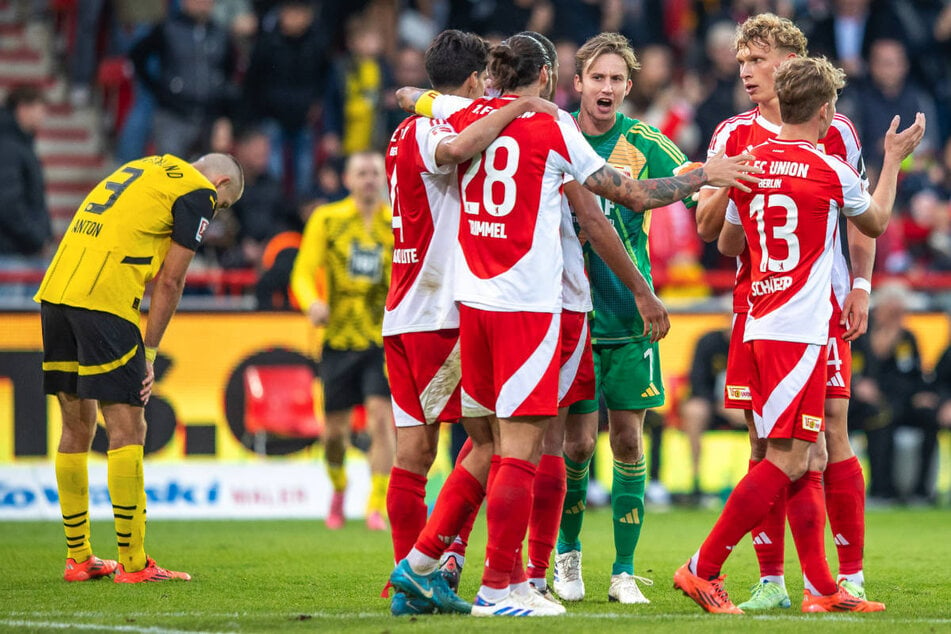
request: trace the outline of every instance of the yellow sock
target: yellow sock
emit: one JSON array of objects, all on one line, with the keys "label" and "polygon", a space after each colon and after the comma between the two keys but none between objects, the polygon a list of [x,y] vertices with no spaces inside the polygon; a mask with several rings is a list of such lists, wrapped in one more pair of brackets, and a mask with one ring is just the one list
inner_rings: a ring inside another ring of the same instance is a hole
[{"label": "yellow sock", "polygon": [[108,486],[113,508],[114,520],[117,539],[119,562],[128,573],[143,570],[146,564],[146,556],[144,548],[145,524],[145,504],[142,445],[128,445],[121,448],[108,451]]},{"label": "yellow sock", "polygon": [[344,491],[347,487],[347,475],[344,465],[335,465],[327,463],[327,468],[328,474],[335,492],[339,492]]},{"label": "yellow sock", "polygon": [[386,510],[386,498],[389,478],[388,474],[371,474],[371,488],[367,507],[368,513],[375,511],[385,514]]},{"label": "yellow sock", "polygon": [[63,453],[57,452],[55,458],[55,469],[60,504],[67,546],[67,557],[81,563],[92,555],[90,539],[88,483],[88,473],[87,469],[88,453]]}]

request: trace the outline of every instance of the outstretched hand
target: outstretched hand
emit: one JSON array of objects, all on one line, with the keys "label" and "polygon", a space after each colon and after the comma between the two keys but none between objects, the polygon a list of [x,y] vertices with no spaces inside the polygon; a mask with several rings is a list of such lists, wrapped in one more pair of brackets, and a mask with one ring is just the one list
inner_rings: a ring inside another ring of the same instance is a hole
[{"label": "outstretched hand", "polygon": [[917,112],[915,118],[915,122],[899,134],[897,131],[901,117],[895,114],[885,135],[884,144],[885,153],[897,156],[899,160],[903,160],[910,155],[922,140],[926,129],[926,120],[923,113]]},{"label": "outstretched hand", "polygon": [[751,154],[746,153],[731,157],[726,156],[722,149],[718,154],[707,160],[703,167],[706,180],[706,184],[721,187],[735,187],[748,193],[751,189],[742,182],[758,183],[759,179],[754,175],[763,173],[763,169],[747,162],[753,158]]}]

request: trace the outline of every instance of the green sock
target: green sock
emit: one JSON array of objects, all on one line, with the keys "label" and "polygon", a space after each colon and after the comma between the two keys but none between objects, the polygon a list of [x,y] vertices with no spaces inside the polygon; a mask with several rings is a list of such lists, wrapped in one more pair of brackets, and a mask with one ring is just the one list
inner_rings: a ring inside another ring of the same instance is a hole
[{"label": "green sock", "polygon": [[616,558],[612,568],[612,575],[623,573],[634,574],[634,552],[640,535],[644,512],[644,502],[646,479],[646,459],[642,456],[635,464],[627,464],[614,459],[613,468],[612,504]]},{"label": "green sock", "polygon": [[574,550],[581,550],[580,536],[586,504],[586,498],[590,471],[589,467],[591,458],[579,463],[564,457],[565,462],[567,486],[557,545],[557,553],[562,554]]}]

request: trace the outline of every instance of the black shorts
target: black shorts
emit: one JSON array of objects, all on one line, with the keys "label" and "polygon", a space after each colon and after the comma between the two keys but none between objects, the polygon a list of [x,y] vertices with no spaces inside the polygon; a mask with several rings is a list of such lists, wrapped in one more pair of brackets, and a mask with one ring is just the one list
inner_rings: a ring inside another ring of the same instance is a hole
[{"label": "black shorts", "polygon": [[124,319],[109,313],[44,302],[41,306],[42,333],[44,350],[43,366],[44,376],[44,389],[47,394],[62,392],[77,395],[81,398],[143,406],[139,393],[146,374],[146,362],[141,332],[137,326]]},{"label": "black shorts", "polygon": [[319,374],[324,388],[324,407],[327,412],[341,411],[363,403],[368,396],[390,397],[390,391],[386,377],[383,348],[374,346],[362,351],[339,350],[324,346],[319,366]]}]

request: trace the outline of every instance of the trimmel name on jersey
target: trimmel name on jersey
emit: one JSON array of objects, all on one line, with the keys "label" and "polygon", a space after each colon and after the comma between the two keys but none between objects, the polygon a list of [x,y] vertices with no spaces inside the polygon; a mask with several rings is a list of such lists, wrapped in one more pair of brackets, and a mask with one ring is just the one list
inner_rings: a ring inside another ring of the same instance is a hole
[{"label": "trimmel name on jersey", "polygon": [[507,238],[505,231],[505,227],[504,223],[473,220],[469,220],[470,232],[472,235],[496,238]]}]

